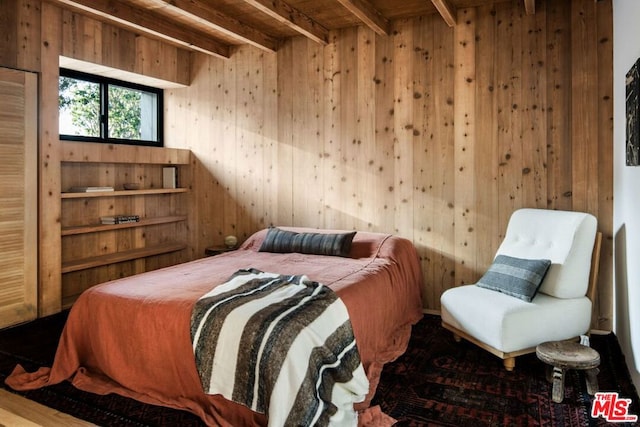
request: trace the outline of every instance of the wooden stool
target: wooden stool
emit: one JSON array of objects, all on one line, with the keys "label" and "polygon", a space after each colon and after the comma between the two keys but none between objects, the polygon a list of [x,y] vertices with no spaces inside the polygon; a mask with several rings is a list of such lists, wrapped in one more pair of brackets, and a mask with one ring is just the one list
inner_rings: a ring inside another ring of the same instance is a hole
[{"label": "wooden stool", "polygon": [[590,395],[594,395],[598,390],[597,375],[599,371],[598,367],[600,363],[600,356],[598,352],[590,347],[582,345],[577,342],[571,341],[552,341],[539,344],[536,348],[536,354],[539,359],[549,365],[547,368],[547,380],[553,383],[552,396],[552,400],[557,403],[561,403],[564,397],[564,374],[569,369],[585,370],[587,391]]}]

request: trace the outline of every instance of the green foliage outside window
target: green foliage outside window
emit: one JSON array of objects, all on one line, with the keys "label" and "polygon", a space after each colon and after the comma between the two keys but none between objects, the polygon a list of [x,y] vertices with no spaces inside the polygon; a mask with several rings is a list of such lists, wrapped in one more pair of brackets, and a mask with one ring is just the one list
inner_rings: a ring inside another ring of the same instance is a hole
[{"label": "green foliage outside window", "polygon": [[[61,124],[61,132],[66,134],[96,137],[100,137],[100,85],[96,83],[88,82],[66,77],[60,77],[59,90],[59,109],[62,117],[67,117],[67,122]],[[68,117],[64,114],[69,114],[71,119],[69,128]]]},{"label": "green foliage outside window", "polygon": [[161,103],[161,91],[151,88],[121,85],[108,81],[86,79],[82,76],[76,78],[74,74],[65,76],[61,74],[59,81],[60,134],[63,139],[75,139],[84,140],[88,138],[96,142],[119,142],[141,144],[161,145],[161,128],[159,107]]},{"label": "green foliage outside window", "polygon": [[130,139],[141,139],[142,136],[140,123],[141,115],[141,92],[112,85],[109,88],[109,137],[113,138]]}]

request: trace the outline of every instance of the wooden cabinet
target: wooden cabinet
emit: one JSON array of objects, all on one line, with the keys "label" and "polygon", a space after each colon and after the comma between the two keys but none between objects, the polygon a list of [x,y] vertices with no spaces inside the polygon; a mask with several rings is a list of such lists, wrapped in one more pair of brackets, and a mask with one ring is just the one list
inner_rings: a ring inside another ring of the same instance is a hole
[{"label": "wooden cabinet", "polygon": [[[61,184],[62,306],[69,307],[82,291],[98,283],[179,263],[188,260],[188,211],[191,182],[190,175],[190,150],[62,142]],[[163,188],[163,167],[169,165],[177,167],[179,188]],[[118,215],[139,215],[140,221],[117,224],[102,224],[100,217]],[[92,187],[112,187],[114,191],[86,192],[71,192],[72,187]],[[126,183],[135,183],[140,188],[133,190],[124,190]]]},{"label": "wooden cabinet", "polygon": [[38,127],[37,114],[37,74],[4,68],[0,68],[0,328],[34,319],[37,315],[37,262],[38,258],[37,241],[37,196],[37,131]]}]

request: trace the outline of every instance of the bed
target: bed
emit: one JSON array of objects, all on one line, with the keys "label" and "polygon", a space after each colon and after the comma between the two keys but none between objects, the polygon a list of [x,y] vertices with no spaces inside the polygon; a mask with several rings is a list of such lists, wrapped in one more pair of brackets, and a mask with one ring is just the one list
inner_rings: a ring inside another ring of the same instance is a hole
[{"label": "bed", "polygon": [[[265,249],[264,241],[271,229],[265,229],[255,233],[234,251],[97,285],[83,293],[70,311],[52,368],[44,367],[33,373],[24,372],[19,365],[6,383],[16,390],[33,389],[67,380],[81,390],[100,394],[115,393],[144,402],[195,412],[208,425],[236,426],[243,425],[267,425],[267,416],[218,395],[205,394],[195,365],[190,330],[191,315],[197,300],[240,270],[252,268],[264,272],[291,275],[303,275],[332,289],[346,307],[368,383],[368,391],[362,402],[353,405],[362,416],[367,412],[379,381],[383,365],[397,358],[406,350],[412,327],[422,316],[420,266],[415,248],[409,240],[388,234],[356,232],[346,256],[316,255],[282,250],[271,252]],[[282,228],[289,233],[333,234],[338,231],[297,228]]]}]

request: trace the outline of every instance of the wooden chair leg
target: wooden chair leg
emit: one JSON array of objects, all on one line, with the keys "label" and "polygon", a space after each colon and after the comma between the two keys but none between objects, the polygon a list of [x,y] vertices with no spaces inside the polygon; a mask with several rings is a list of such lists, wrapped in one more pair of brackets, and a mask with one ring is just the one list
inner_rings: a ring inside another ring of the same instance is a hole
[{"label": "wooden chair leg", "polygon": [[514,370],[515,366],[515,357],[510,357],[503,360],[503,364],[505,369],[510,372]]}]

